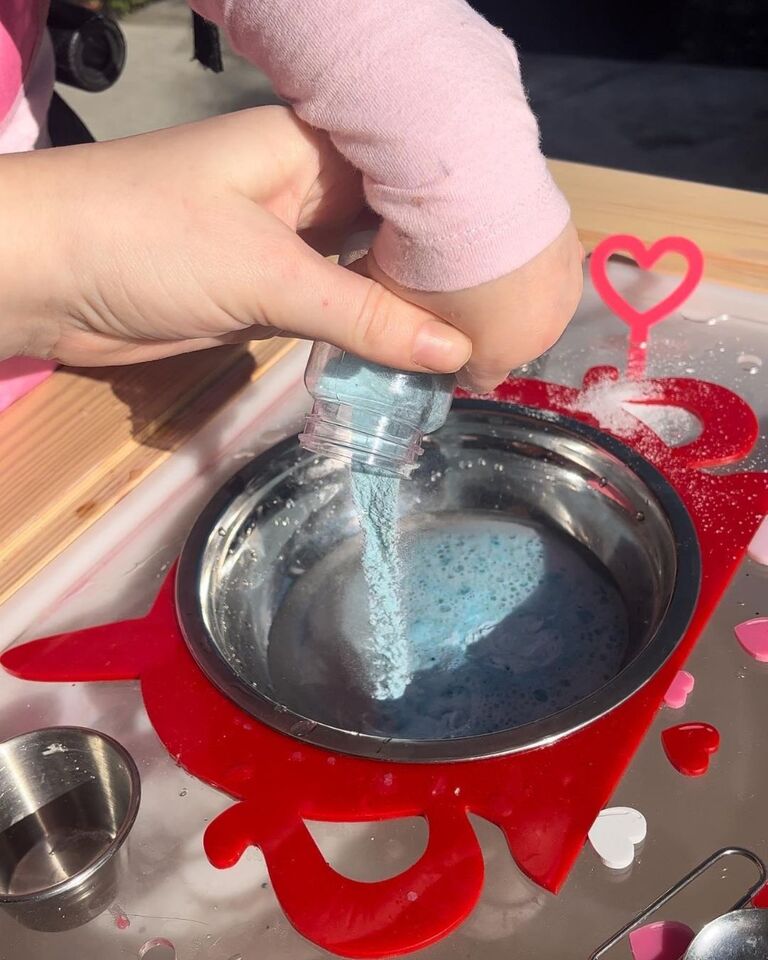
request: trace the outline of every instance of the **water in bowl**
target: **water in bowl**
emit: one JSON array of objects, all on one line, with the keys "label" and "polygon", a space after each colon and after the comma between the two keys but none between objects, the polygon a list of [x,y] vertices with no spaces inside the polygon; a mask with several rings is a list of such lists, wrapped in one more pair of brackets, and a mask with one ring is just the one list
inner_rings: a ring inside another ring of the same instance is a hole
[{"label": "water in bowl", "polygon": [[429,740],[471,736],[509,729],[557,712],[595,691],[620,671],[630,646],[626,606],[608,570],[577,542],[550,526],[478,512],[424,516],[404,527],[401,542],[401,597],[409,655],[391,668],[402,673],[391,686],[403,694],[384,700],[371,669],[378,641],[372,634],[368,589],[361,568],[359,538],[344,540],[295,582],[281,602],[269,635],[269,663],[272,695],[287,706],[317,721],[354,731],[388,737]]}]

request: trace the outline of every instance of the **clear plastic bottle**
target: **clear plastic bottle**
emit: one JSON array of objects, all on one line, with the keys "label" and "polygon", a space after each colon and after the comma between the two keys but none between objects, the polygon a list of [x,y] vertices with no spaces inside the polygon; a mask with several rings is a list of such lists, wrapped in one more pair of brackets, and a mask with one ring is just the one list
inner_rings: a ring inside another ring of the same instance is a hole
[{"label": "clear plastic bottle", "polygon": [[[305,383],[314,401],[300,438],[301,445],[308,450],[350,463],[364,464],[377,471],[407,478],[415,467],[422,450],[423,438],[443,425],[449,412],[455,381],[454,375],[436,375],[405,372],[368,362],[328,344],[317,342],[312,349],[305,374]],[[345,266],[367,250],[371,234],[350,237],[340,261]]]}]

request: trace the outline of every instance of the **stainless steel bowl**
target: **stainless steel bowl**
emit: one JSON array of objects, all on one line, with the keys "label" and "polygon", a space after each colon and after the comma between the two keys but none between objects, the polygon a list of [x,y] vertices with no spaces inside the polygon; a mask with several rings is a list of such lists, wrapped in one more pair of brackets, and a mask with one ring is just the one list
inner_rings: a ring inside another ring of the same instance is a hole
[{"label": "stainless steel bowl", "polygon": [[415,665],[402,698],[377,700],[371,678],[371,636],[367,590],[360,570],[361,538],[346,466],[305,453],[292,437],[253,461],[216,495],[198,520],[182,552],[177,581],[178,611],[188,645],[202,668],[221,690],[256,718],[295,737],[345,753],[415,762],[461,760],[520,751],[564,736],[610,711],[645,684],[666,661],[684,634],[698,597],[700,558],[694,527],[678,496],[656,469],[622,444],[582,424],[552,415],[480,401],[456,402],[446,425],[427,441],[421,466],[399,491],[407,617]]},{"label": "stainless steel bowl", "polygon": [[25,926],[44,931],[57,931],[82,925],[101,913],[115,899],[118,873],[118,855],[133,825],[140,801],[140,778],[133,760],[119,743],[93,730],[73,727],[55,727],[31,731],[0,744],[0,905]]}]

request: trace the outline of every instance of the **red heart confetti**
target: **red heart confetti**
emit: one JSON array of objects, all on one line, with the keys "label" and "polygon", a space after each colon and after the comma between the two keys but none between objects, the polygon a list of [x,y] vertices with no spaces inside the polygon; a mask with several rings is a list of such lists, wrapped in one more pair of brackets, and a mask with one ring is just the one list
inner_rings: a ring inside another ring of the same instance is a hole
[{"label": "red heart confetti", "polygon": [[745,651],[756,660],[760,662],[768,662],[768,617],[760,617],[738,624],[734,629],[737,640]]},{"label": "red heart confetti", "polygon": [[667,757],[676,770],[687,776],[701,776],[708,771],[710,756],[718,750],[720,745],[720,735],[717,729],[708,723],[698,722],[690,722],[665,729],[662,733],[662,744]]}]

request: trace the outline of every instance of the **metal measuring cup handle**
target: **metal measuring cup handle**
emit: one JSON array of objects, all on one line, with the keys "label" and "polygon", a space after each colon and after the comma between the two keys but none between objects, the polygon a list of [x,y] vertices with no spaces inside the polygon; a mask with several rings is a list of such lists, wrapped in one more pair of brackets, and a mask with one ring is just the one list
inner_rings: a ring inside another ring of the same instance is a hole
[{"label": "metal measuring cup handle", "polygon": [[589,960],[599,960],[630,933],[641,925],[679,893],[721,859],[731,856],[740,856],[750,861],[758,868],[759,878],[750,888],[727,912],[739,910],[746,906],[765,884],[768,877],[765,864],[755,853],[743,848],[731,847],[719,850],[706,859],[681,879],[601,945],[590,955]]}]

